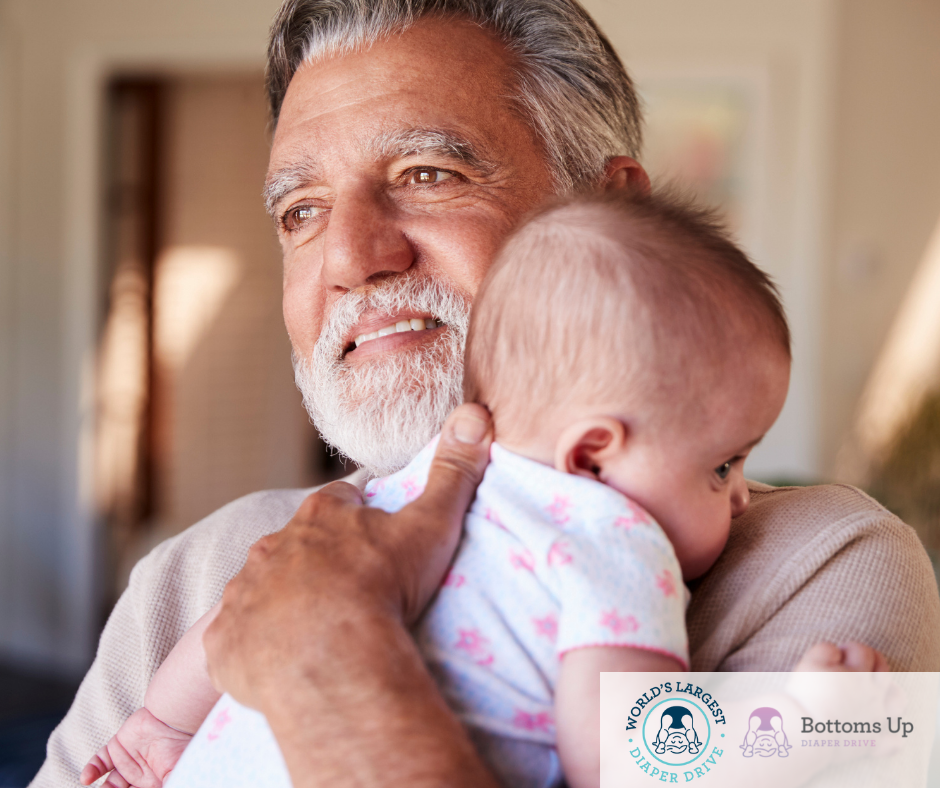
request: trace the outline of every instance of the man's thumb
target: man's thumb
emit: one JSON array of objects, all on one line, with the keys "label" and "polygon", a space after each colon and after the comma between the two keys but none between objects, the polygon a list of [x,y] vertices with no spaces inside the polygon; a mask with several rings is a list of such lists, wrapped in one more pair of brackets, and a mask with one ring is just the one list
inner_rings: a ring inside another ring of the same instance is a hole
[{"label": "man's thumb", "polygon": [[489,461],[489,452],[493,437],[492,420],[488,411],[480,405],[468,403],[459,406],[448,418],[443,427],[440,440],[430,469],[426,489],[419,500],[437,509],[440,515],[463,518]]},{"label": "man's thumb", "polygon": [[412,560],[400,562],[400,568],[411,566],[411,570],[404,570],[402,613],[406,622],[414,622],[440,584],[459,542],[464,517],[487,466],[493,430],[490,416],[486,409],[478,405],[466,404],[458,407],[445,422],[423,493],[404,509],[413,525],[406,533],[407,545],[404,555]]}]

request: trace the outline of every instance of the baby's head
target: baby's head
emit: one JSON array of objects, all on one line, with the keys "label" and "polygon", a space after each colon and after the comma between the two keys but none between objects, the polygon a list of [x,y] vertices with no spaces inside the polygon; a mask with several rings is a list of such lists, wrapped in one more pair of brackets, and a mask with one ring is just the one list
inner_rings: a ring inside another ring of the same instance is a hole
[{"label": "baby's head", "polygon": [[576,198],[543,210],[512,234],[474,299],[465,365],[465,399],[487,405],[493,414],[497,440],[506,448],[566,472],[598,479],[635,500],[655,517],[673,543],[686,580],[702,575],[716,560],[727,539],[731,518],[743,513],[750,499],[742,471],[745,457],[777,419],[786,397],[790,365],[789,329],[773,283],[730,240],[712,214],[671,197],[613,194]]}]

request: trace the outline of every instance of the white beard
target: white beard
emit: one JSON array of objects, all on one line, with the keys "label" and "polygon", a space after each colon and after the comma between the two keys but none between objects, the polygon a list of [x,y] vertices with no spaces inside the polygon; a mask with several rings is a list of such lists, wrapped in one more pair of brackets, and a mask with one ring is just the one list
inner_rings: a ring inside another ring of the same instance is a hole
[{"label": "white beard", "polygon": [[[348,293],[335,305],[309,358],[294,357],[295,380],[311,419],[327,443],[375,476],[385,476],[405,466],[441,428],[446,417],[462,400],[463,353],[469,321],[470,298],[429,279],[399,276],[379,284]],[[445,327],[431,344],[375,355],[359,363],[347,363],[343,358],[347,334],[367,309],[395,314],[405,310],[428,313],[443,322]]]}]

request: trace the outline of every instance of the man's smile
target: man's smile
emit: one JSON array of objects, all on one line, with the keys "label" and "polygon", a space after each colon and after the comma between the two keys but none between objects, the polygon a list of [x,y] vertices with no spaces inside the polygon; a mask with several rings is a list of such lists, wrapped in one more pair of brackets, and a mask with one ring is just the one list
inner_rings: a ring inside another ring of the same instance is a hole
[{"label": "man's smile", "polygon": [[427,313],[403,312],[395,315],[384,314],[371,316],[361,320],[351,329],[344,353],[344,358],[360,358],[378,352],[385,352],[427,340],[445,325],[441,320]]}]

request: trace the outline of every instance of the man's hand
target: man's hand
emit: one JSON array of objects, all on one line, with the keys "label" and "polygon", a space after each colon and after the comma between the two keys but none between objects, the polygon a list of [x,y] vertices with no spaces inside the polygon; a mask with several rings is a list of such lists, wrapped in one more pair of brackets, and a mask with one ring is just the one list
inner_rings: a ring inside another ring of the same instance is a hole
[{"label": "man's hand", "polygon": [[492,433],[488,412],[478,405],[462,405],[446,422],[422,497],[393,515],[363,506],[360,491],[346,483],[334,483],[307,498],[286,528],[259,541],[252,549],[244,568],[225,590],[221,612],[203,636],[210,672],[216,688],[265,713],[284,754],[295,786],[327,784],[438,784],[433,780],[451,781],[457,764],[467,785],[490,784],[463,730],[441,699],[406,629],[419,616],[444,577],[459,541],[463,518],[487,464]]}]

